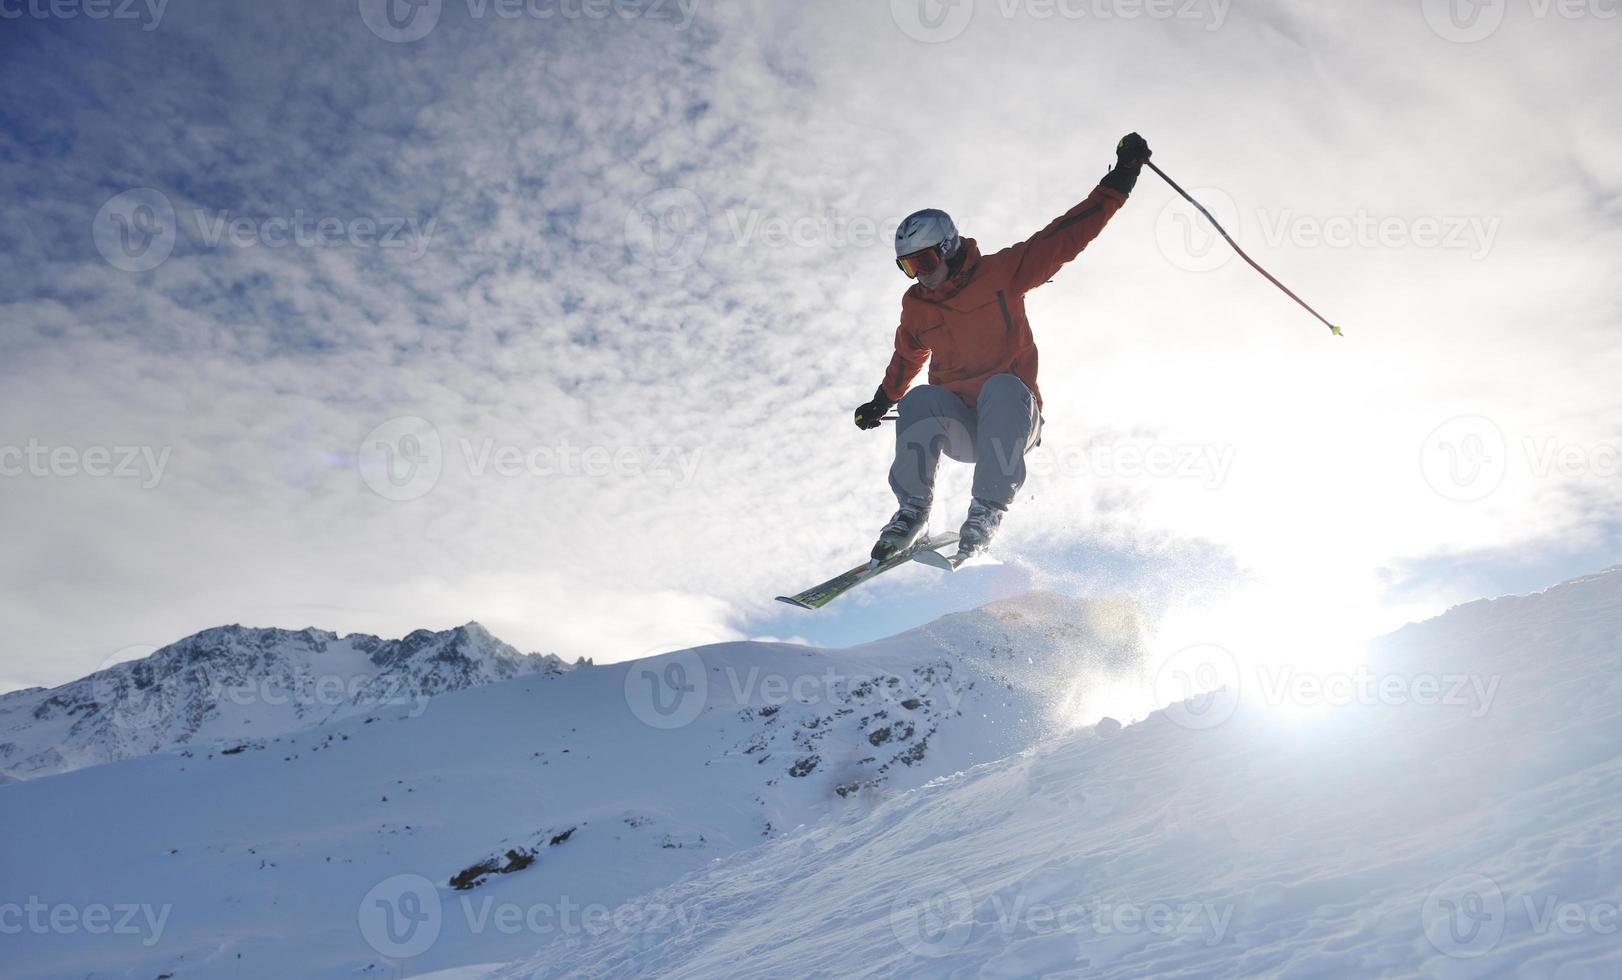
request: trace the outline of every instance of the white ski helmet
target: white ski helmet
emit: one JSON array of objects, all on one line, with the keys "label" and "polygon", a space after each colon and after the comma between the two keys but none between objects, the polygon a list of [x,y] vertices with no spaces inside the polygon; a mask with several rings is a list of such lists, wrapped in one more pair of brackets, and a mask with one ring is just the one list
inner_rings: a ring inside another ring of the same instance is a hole
[{"label": "white ski helmet", "polygon": [[942,259],[950,259],[961,247],[961,239],[953,221],[946,212],[936,209],[925,209],[914,213],[901,222],[896,233],[896,255],[898,259],[936,246]]}]

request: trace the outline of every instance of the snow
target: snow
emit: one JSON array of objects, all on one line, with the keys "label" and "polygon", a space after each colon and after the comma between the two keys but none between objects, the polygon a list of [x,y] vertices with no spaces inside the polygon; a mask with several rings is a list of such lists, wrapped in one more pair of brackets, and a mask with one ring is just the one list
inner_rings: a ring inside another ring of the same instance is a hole
[{"label": "snow", "polygon": [[[165,918],[163,928],[119,935],[27,929],[6,937],[8,976],[247,976],[626,977],[1429,976],[1618,977],[1622,965],[1622,568],[1530,595],[1472,603],[1369,644],[1364,660],[1337,675],[1242,671],[1234,685],[1127,720],[1073,727],[1110,706],[1100,691],[1159,689],[1131,604],[1026,596],[846,652],[779,644],[722,644],[626,664],[517,678],[432,698],[426,711],[382,711],[252,743],[240,753],[169,752],[0,787],[0,803],[25,831],[0,839],[5,894],[84,911],[91,903],[136,903]],[[461,892],[450,877],[486,859],[508,866],[514,853],[534,860]],[[1159,656],[1159,673],[1190,668],[1179,656]]]},{"label": "snow", "polygon": [[[10,894],[79,910],[93,904],[134,903],[164,926],[117,936],[31,929],[7,938],[7,976],[288,975],[289,940],[295,940],[299,976],[388,975],[406,953],[411,974],[514,960],[643,895],[705,869],[717,858],[872,808],[888,794],[1018,752],[1067,727],[1074,706],[1062,695],[1079,677],[1140,678],[1146,663],[1135,630],[1123,627],[1118,605],[1051,599],[1056,619],[1035,619],[1007,606],[951,617],[898,638],[839,652],[782,644],[732,643],[673,653],[639,662],[519,677],[282,735],[201,745],[6,786],[0,805],[26,816],[27,833],[0,839],[0,873]],[[406,905],[437,911],[432,942],[422,949],[393,940],[376,902]],[[513,852],[534,857],[529,866],[490,875],[468,892],[449,888],[452,877],[487,860],[510,866]],[[669,697],[678,685],[698,689],[696,697]]]},{"label": "snow", "polygon": [[1617,976],[1622,973],[1622,675],[1622,570],[1532,596],[1471,604],[1382,640],[1370,652],[1375,698],[1350,695],[1328,711],[1280,712],[1267,692],[1244,688],[1208,701],[1228,716],[1217,725],[1195,712],[1162,711],[1116,732],[1109,725],[1052,739],[1017,757],[981,766],[887,801],[860,819],[830,822],[740,855],[644,899],[685,913],[665,932],[612,931],[553,947],[497,976],[973,976]]}]

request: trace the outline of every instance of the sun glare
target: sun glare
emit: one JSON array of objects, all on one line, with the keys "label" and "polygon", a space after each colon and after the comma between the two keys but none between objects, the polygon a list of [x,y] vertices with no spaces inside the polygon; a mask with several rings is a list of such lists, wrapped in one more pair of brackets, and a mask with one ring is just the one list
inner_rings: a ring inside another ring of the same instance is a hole
[{"label": "sun glare", "polygon": [[1217,690],[1236,692],[1240,703],[1295,714],[1315,713],[1327,704],[1316,692],[1328,679],[1350,676],[1363,660],[1362,644],[1367,637],[1356,613],[1293,590],[1258,585],[1210,603],[1174,609],[1157,625],[1150,646],[1154,701],[1158,707]]}]

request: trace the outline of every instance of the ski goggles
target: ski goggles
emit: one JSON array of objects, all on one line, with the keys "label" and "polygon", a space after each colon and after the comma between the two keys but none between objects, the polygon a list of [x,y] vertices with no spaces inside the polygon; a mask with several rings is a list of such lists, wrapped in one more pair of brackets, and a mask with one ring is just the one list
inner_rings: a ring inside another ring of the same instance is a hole
[{"label": "ski goggles", "polygon": [[929,276],[945,261],[942,255],[942,245],[936,245],[898,258],[896,262],[899,269],[909,278],[919,279]]}]

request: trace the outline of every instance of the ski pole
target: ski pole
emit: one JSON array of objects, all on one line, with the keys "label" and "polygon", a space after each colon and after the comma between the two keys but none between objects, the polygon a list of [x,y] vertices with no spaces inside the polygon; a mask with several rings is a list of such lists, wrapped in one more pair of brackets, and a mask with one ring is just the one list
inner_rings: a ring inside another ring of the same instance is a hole
[{"label": "ski pole", "polygon": [[1325,325],[1336,336],[1343,336],[1341,328],[1329,321],[1250,257],[1226,231],[1211,213],[1150,160],[1144,160],[1145,164],[1170,185],[1179,194],[1196,208],[1218,231],[1222,236],[1242,258],[1261,274]]}]

